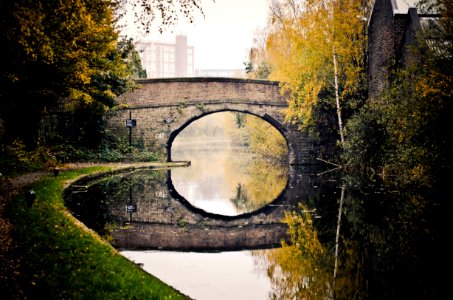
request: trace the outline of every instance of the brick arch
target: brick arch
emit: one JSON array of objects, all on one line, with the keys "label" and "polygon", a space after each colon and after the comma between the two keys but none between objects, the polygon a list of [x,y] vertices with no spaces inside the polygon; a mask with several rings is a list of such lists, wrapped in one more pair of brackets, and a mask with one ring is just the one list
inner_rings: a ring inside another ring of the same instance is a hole
[{"label": "brick arch", "polygon": [[127,139],[129,135],[129,129],[125,127],[125,121],[130,116],[137,121],[137,126],[131,130],[132,145],[157,153],[161,160],[171,160],[171,144],[178,133],[192,122],[208,114],[224,111],[236,111],[248,113],[257,116],[273,125],[276,129],[280,131],[287,141],[290,164],[301,165],[316,164],[314,157],[316,149],[314,142],[307,134],[298,130],[296,125],[286,123],[283,111],[287,106],[286,98],[280,93],[279,83],[274,81],[227,78],[168,78],[164,79],[155,79],[137,80],[139,88],[118,98],[119,105],[117,110],[110,112],[106,117],[107,130],[114,136]]}]

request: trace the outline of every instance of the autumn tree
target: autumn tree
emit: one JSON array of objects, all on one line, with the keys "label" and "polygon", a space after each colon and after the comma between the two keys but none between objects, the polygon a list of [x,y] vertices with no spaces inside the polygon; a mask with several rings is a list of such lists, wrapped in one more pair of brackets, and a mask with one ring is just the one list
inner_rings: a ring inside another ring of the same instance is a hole
[{"label": "autumn tree", "polygon": [[[24,1],[2,1],[0,11],[2,18],[0,38],[2,45],[2,60],[0,72],[1,90],[1,116],[5,122],[7,138],[11,139],[17,137],[23,138],[29,145],[36,137],[42,115],[57,108],[72,109],[82,106],[89,106],[96,110],[111,106],[116,95],[122,91],[120,85],[124,85],[127,78],[126,67],[117,51],[117,34],[112,25],[113,17],[112,7],[108,2],[75,0],[69,1]],[[124,81],[120,84],[112,84],[119,79]]]},{"label": "autumn tree", "polygon": [[126,62],[127,66],[128,72],[132,77],[136,79],[141,78],[147,78],[146,70],[143,68],[139,54],[139,53],[135,48],[133,39],[124,37],[119,40],[118,48],[124,61]]},{"label": "autumn tree", "polygon": [[230,124],[227,128],[227,132],[232,140],[238,145],[247,146],[248,151],[255,154],[261,155],[269,159],[283,161],[287,160],[288,150],[287,142],[282,134],[272,125],[256,116],[250,114],[239,112],[235,112],[230,115]]},{"label": "autumn tree", "polygon": [[[136,7],[135,18],[146,30],[153,23],[163,29],[175,23],[181,15],[193,21],[192,14],[195,9],[200,9],[200,1],[177,0],[173,1],[113,0],[105,1],[97,0],[41,1],[21,0],[17,1],[5,0],[0,3],[0,36],[2,60],[0,64],[0,129],[3,151],[7,145],[16,140],[18,146],[32,149],[44,141],[49,143],[49,137],[43,136],[44,124],[55,134],[55,125],[64,128],[51,138],[59,138],[59,143],[81,145],[94,149],[102,137],[102,117],[104,112],[115,104],[115,97],[134,87],[132,77],[144,76],[137,54],[130,40],[118,40],[121,19],[129,5]],[[53,117],[56,113],[66,115],[57,122]]]},{"label": "autumn tree", "polygon": [[314,128],[320,119],[319,112],[323,106],[328,109],[335,108],[337,126],[336,131],[343,143],[343,124],[345,116],[342,112],[355,108],[360,102],[364,87],[365,51],[366,38],[364,34],[364,21],[367,11],[367,4],[362,1],[340,1],[306,0],[302,1],[274,0],[270,6],[271,14],[270,21],[271,31],[268,36],[267,47],[272,72],[268,78],[282,82],[282,91],[290,95],[289,106],[286,112],[286,119],[297,124],[306,129]]},{"label": "autumn tree", "polygon": [[256,30],[254,34],[253,43],[253,47],[249,50],[249,54],[248,61],[244,63],[246,72],[247,74],[247,78],[254,79],[268,79],[271,70],[269,63],[269,58],[267,57],[266,44],[267,37],[268,33],[266,28],[262,28]]}]

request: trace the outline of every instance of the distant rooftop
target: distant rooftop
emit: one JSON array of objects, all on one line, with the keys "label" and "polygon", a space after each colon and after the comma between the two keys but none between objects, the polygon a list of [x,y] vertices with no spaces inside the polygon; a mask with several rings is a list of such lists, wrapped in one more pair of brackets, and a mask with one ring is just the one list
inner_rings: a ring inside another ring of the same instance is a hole
[{"label": "distant rooftop", "polygon": [[416,7],[416,4],[420,1],[418,0],[392,0],[393,12],[395,14],[407,14],[410,7],[411,8]]}]

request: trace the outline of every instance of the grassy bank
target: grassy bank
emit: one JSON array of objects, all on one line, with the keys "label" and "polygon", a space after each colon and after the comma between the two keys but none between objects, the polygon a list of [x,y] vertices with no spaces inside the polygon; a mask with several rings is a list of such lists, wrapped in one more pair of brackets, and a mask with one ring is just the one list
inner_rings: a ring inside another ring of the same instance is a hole
[{"label": "grassy bank", "polygon": [[58,176],[46,175],[30,187],[35,191],[36,198],[31,206],[26,193],[21,193],[12,200],[6,209],[5,216],[12,225],[10,232],[10,245],[3,255],[6,261],[11,264],[10,273],[3,284],[2,299],[24,298],[31,299],[189,299],[187,297],[150,275],[118,253],[112,246],[103,240],[95,233],[87,228],[71,215],[65,207],[62,195],[65,185],[84,175],[109,171],[116,168],[103,166],[63,171]]}]

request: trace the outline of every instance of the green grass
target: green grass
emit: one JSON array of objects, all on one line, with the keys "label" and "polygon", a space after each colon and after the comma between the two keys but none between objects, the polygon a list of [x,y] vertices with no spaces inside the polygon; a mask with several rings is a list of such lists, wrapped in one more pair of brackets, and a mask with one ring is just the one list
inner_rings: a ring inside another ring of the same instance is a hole
[{"label": "green grass", "polygon": [[13,200],[8,210],[8,216],[14,227],[12,234],[14,245],[13,252],[19,262],[19,280],[14,285],[19,286],[22,291],[24,298],[35,299],[190,299],[146,272],[120,254],[109,244],[103,240],[95,233],[88,229],[70,214],[65,207],[62,195],[65,184],[76,179],[85,174],[90,174],[101,171],[110,171],[105,167],[92,167],[78,170],[60,172],[60,176],[46,176],[32,186],[36,194],[36,200],[32,206],[28,207],[25,195],[19,196]]}]

